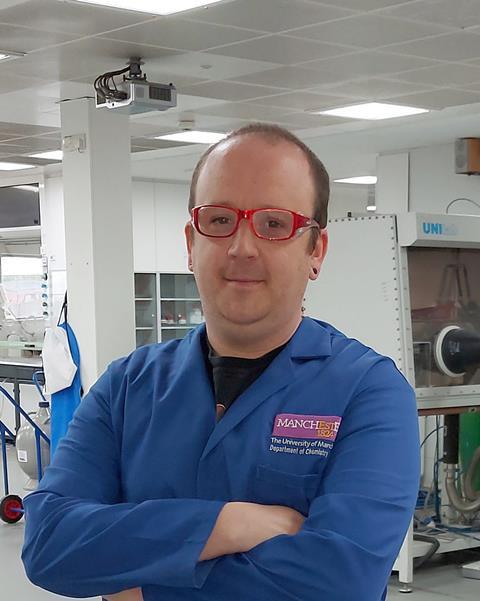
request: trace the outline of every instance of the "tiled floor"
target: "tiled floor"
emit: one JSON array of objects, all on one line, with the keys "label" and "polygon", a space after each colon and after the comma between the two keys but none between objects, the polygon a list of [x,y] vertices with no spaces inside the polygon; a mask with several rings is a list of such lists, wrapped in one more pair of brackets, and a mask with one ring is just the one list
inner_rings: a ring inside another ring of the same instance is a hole
[{"label": "tiled floor", "polygon": [[[388,597],[388,601],[393,601],[397,600],[408,601],[480,601],[480,580],[470,580],[462,577],[459,566],[462,561],[474,561],[480,559],[480,550],[464,552],[462,557],[458,555],[451,555],[446,564],[446,558],[442,557],[431,565],[415,573],[414,590],[411,594],[403,594],[398,591],[396,576],[392,576]],[[40,589],[29,582],[25,575],[20,557],[20,552],[23,539],[24,525],[23,520],[14,525],[7,525],[0,521],[0,599],[7,601],[59,601],[68,599]],[[12,447],[9,451],[9,470],[11,491],[22,496],[26,494],[22,489],[26,478],[18,467]],[[0,496],[3,496],[3,488],[0,488]]]}]

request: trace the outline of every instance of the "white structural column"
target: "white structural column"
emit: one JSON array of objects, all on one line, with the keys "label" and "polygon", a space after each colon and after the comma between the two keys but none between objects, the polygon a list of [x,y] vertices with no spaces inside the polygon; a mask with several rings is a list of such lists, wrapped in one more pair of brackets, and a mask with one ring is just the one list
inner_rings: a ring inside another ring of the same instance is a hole
[{"label": "white structural column", "polygon": [[113,110],[96,109],[93,100],[87,98],[63,102],[61,107],[62,137],[85,135],[85,150],[64,151],[63,167],[66,257],[68,304],[68,319],[75,332],[80,347],[82,385],[86,392],[113,359],[129,354],[135,347],[132,204],[131,190],[130,142],[128,116]]},{"label": "white structural column", "polygon": [[375,193],[376,198],[375,201],[377,214],[396,214],[409,212],[409,152],[396,154],[388,155],[380,155],[377,159],[377,181]]}]

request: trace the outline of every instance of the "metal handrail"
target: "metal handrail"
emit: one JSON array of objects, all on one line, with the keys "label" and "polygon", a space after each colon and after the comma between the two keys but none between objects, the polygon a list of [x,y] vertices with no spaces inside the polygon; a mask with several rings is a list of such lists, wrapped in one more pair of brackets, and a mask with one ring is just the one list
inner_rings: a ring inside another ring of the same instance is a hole
[{"label": "metal handrail", "polygon": [[40,437],[44,439],[46,443],[50,445],[50,440],[40,427],[36,424],[24,410],[15,400],[9,393],[5,388],[0,385],[0,393],[3,393],[6,397],[14,406],[28,422],[34,429],[34,431],[39,433]]}]

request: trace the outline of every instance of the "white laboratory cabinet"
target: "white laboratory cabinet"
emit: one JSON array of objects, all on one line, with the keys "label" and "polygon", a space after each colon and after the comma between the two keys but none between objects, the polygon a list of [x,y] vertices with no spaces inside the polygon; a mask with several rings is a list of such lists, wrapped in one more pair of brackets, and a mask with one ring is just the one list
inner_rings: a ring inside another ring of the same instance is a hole
[{"label": "white laboratory cabinet", "polygon": [[151,273],[135,273],[135,313],[136,341],[137,347],[158,342],[162,342],[177,338],[182,338],[191,330],[204,321],[202,308],[197,287],[193,275],[189,273]]}]

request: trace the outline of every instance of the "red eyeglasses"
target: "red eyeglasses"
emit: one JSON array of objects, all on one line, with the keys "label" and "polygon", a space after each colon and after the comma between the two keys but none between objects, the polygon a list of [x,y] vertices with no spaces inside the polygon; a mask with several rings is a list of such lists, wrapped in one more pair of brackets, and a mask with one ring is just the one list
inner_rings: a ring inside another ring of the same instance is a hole
[{"label": "red eyeglasses", "polygon": [[192,222],[197,232],[207,237],[224,238],[232,236],[237,231],[241,219],[246,219],[249,223],[254,234],[259,238],[269,240],[287,240],[300,235],[309,228],[320,228],[319,224],[313,219],[287,209],[267,208],[243,210],[219,205],[202,205],[192,208]]}]

